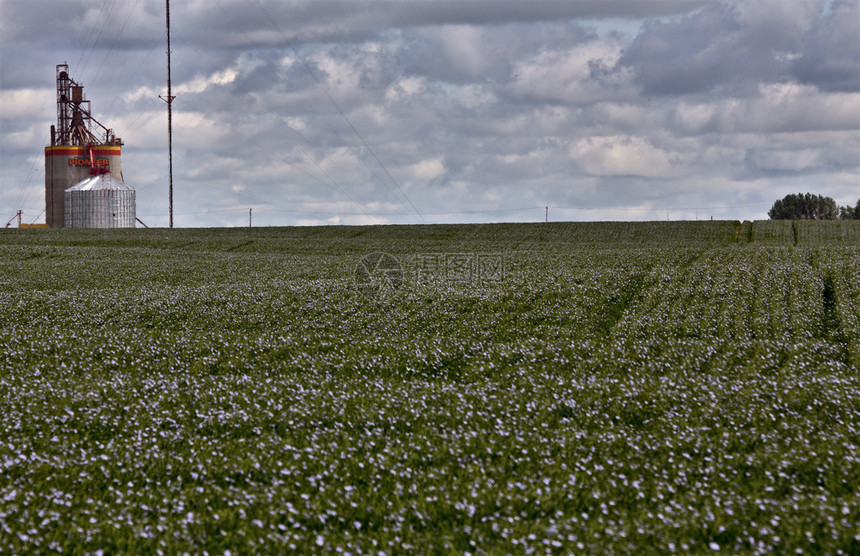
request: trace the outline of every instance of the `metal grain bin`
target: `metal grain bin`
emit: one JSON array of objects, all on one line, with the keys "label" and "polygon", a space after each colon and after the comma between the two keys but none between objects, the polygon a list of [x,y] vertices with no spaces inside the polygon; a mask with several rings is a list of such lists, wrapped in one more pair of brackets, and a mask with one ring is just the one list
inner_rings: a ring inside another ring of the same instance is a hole
[{"label": "metal grain bin", "polygon": [[64,224],[66,228],[134,228],[136,219],[136,208],[135,189],[116,179],[109,172],[88,177],[64,192],[65,211]]}]

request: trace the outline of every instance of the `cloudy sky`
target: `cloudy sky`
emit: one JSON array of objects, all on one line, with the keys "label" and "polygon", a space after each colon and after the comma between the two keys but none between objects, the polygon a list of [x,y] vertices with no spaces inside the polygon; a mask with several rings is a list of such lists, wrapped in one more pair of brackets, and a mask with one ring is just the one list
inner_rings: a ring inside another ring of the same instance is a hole
[{"label": "cloudy sky", "polygon": [[[255,225],[542,221],[548,205],[550,220],[763,219],[773,201],[789,193],[812,191],[853,205],[860,196],[860,2],[854,0],[172,0],[171,13],[174,108],[174,210],[176,226],[244,226],[252,207]],[[5,223],[21,207],[26,221],[44,221],[44,148],[55,116],[55,65],[67,61],[72,78],[83,83],[95,117],[122,136],[124,180],[137,189],[138,216],[150,226],[166,226],[168,187],[167,134],[165,42],[164,0],[0,0],[0,216]]]}]

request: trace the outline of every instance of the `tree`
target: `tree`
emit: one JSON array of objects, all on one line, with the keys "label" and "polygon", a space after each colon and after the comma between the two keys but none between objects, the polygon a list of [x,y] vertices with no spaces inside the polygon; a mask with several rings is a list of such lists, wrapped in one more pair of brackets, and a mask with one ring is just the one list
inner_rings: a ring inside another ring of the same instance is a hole
[{"label": "tree", "polygon": [[848,205],[840,207],[840,219],[845,220],[860,220],[860,199],[859,198],[857,204],[854,208]]},{"label": "tree", "polygon": [[799,194],[790,194],[774,203],[768,214],[771,219],[778,220],[834,220],[840,218],[840,209],[833,198],[809,193]]}]

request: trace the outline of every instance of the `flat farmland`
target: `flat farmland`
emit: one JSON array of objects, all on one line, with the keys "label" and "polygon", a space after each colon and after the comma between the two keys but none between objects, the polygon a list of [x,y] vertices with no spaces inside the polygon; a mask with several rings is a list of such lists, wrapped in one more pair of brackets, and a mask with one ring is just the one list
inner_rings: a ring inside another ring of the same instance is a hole
[{"label": "flat farmland", "polygon": [[0,230],[0,553],[88,552],[129,553],[520,553],[631,554],[638,553],[858,554],[860,546],[860,222],[787,222],[578,223],[166,230]]}]

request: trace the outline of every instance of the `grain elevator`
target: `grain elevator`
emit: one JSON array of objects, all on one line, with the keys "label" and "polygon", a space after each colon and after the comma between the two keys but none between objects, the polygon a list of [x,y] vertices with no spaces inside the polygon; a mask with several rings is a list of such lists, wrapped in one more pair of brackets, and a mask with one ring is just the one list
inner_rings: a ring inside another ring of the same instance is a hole
[{"label": "grain elevator", "polygon": [[93,227],[102,228],[135,227],[135,191],[124,183],[121,161],[122,140],[92,116],[90,101],[85,98],[82,85],[70,78],[68,64],[58,64],[56,68],[57,96],[57,124],[51,126],[51,145],[45,148],[45,178],[46,222],[51,228],[74,227]]}]

